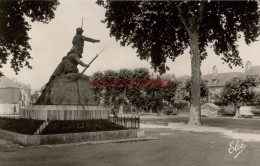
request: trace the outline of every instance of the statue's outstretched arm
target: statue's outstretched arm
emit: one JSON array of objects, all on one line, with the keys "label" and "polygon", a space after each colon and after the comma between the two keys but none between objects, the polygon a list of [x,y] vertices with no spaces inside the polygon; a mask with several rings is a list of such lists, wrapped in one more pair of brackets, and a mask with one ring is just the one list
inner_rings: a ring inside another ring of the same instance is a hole
[{"label": "statue's outstretched arm", "polygon": [[78,64],[79,64],[84,67],[88,67],[88,64],[87,64],[80,60],[79,55],[75,54],[74,53],[74,57]]},{"label": "statue's outstretched arm", "polygon": [[94,43],[99,42],[100,42],[100,40],[96,40],[88,37],[83,36],[83,40],[86,41]]}]

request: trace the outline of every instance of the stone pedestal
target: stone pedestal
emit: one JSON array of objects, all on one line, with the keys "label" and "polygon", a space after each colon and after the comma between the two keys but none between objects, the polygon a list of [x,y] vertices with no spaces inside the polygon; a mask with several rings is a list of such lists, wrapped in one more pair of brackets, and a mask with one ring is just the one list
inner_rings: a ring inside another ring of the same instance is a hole
[{"label": "stone pedestal", "polygon": [[90,87],[89,77],[85,75],[78,73],[69,73],[69,74],[57,76],[51,81],[43,91],[41,95],[35,105],[29,105],[24,108],[20,111],[20,118],[27,118],[45,120],[75,120],[98,119],[107,119],[109,115],[110,110],[98,105],[93,98],[93,94]]},{"label": "stone pedestal", "polygon": [[97,105],[93,98],[93,94],[90,88],[90,84],[88,76],[77,73],[70,73],[66,75],[57,76],[54,80],[52,80],[49,84],[43,91],[41,95],[36,103],[36,105]]}]

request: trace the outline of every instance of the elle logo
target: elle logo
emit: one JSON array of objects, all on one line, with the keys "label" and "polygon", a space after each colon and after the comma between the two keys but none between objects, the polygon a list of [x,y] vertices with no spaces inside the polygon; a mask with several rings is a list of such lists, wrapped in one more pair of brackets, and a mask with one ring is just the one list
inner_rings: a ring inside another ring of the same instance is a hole
[{"label": "elle logo", "polygon": [[229,154],[237,153],[234,157],[234,159],[238,157],[246,147],[246,144],[245,146],[242,140],[241,144],[239,140],[236,141],[231,141],[229,144]]}]

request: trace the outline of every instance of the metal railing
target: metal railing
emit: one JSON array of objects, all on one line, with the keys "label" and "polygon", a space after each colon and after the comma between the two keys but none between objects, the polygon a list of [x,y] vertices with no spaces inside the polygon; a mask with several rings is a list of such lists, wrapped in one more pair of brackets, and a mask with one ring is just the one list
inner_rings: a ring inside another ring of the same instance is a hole
[{"label": "metal railing", "polygon": [[129,116],[131,117],[123,116],[112,116],[114,117],[109,117],[108,120],[124,127],[130,129],[139,129],[140,127],[140,116]]},{"label": "metal railing", "polygon": [[0,118],[13,119],[18,119],[21,117],[18,115],[10,114],[6,114],[4,115],[0,115]]}]

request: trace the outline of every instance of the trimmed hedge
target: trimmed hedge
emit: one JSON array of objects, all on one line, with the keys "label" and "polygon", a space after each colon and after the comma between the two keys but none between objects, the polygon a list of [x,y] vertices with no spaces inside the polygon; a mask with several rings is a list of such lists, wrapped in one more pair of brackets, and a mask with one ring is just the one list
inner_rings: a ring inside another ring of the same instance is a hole
[{"label": "trimmed hedge", "polygon": [[33,135],[41,125],[44,121],[42,120],[23,119],[18,119],[6,118],[0,117],[0,129],[1,129],[13,132],[22,134]]},{"label": "trimmed hedge", "polygon": [[41,133],[41,135],[56,134],[74,133],[85,132],[107,131],[118,130],[126,130],[127,128],[110,121],[106,119],[94,119],[92,120],[74,120],[76,121],[70,120],[55,120],[51,121]]}]

